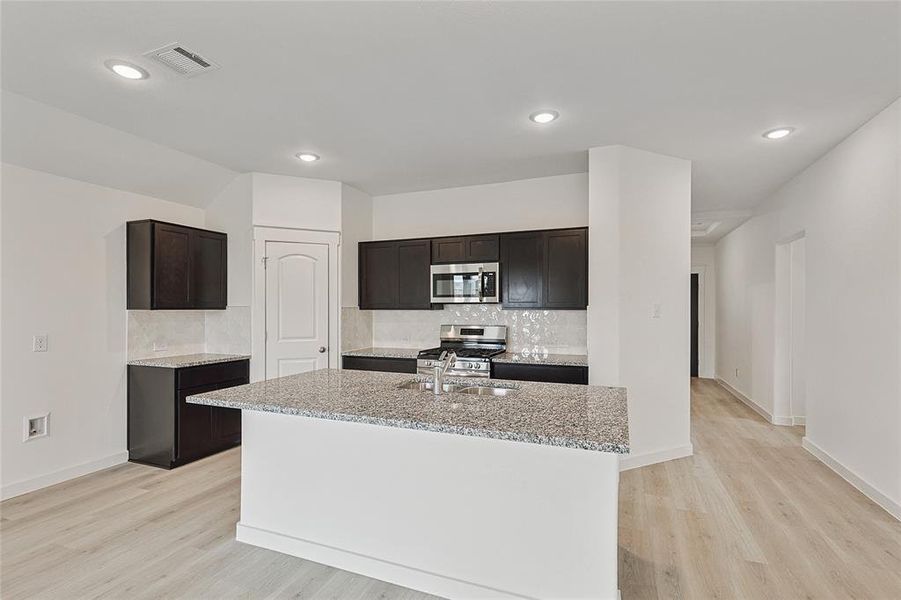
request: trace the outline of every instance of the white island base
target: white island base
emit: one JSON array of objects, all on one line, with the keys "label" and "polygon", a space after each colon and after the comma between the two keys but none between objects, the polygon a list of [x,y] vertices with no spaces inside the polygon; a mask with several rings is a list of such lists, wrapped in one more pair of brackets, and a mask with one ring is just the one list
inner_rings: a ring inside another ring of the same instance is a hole
[{"label": "white island base", "polygon": [[618,458],[616,454],[478,437],[243,410],[241,512],[236,537],[240,541],[448,598],[534,598],[614,600],[617,596],[617,546]]}]

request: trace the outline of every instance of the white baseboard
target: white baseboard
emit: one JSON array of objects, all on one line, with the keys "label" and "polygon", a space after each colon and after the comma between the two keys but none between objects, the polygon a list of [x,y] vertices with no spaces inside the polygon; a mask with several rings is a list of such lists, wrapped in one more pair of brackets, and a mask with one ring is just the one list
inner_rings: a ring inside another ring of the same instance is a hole
[{"label": "white baseboard", "polygon": [[126,462],[128,458],[128,451],[123,451],[92,461],[69,467],[33,478],[3,485],[0,491],[0,499],[4,500],[10,498],[34,491]]},{"label": "white baseboard", "polygon": [[690,444],[685,446],[668,449],[635,455],[622,455],[620,458],[620,471],[624,471],[676,459],[688,457],[693,455],[693,446]]},{"label": "white baseboard", "polygon": [[895,518],[901,521],[901,505],[868,483],[805,436],[802,440],[802,447],[874,502]]},{"label": "white baseboard", "polygon": [[720,378],[715,378],[718,383],[743,403],[756,412],[768,422],[775,425],[784,426],[791,426],[795,424],[793,416],[777,416],[773,415],[766,409],[742,393]]},{"label": "white baseboard", "polygon": [[422,570],[409,566],[379,559],[354,552],[243,524],[238,522],[236,532],[236,539],[241,542],[309,560],[395,584],[447,598],[521,599],[526,597],[515,593],[484,586],[475,583]]},{"label": "white baseboard", "polygon": [[793,425],[797,426],[806,425],[806,416],[794,416],[793,418],[792,416]]}]

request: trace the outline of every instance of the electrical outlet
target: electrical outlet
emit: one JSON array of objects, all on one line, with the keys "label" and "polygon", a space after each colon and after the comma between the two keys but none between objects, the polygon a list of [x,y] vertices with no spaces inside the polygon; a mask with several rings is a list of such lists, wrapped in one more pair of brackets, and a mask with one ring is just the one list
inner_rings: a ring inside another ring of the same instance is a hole
[{"label": "electrical outlet", "polygon": [[49,412],[44,414],[31,417],[25,417],[23,420],[23,443],[37,438],[49,436]]},{"label": "electrical outlet", "polygon": [[165,351],[169,348],[165,342],[154,342],[152,346],[153,351],[156,352]]},{"label": "electrical outlet", "polygon": [[48,336],[45,334],[41,335],[37,335],[33,337],[33,352],[48,352]]},{"label": "electrical outlet", "polygon": [[662,308],[661,304],[657,303],[654,303],[652,309],[652,313],[651,317],[655,319],[657,319],[661,318],[661,312]]}]

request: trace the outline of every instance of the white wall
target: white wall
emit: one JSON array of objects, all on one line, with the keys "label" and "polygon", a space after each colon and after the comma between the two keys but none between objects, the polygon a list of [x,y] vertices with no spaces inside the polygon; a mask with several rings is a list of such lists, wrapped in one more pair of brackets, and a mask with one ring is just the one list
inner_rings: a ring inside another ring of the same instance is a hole
[{"label": "white wall", "polygon": [[373,198],[373,231],[375,239],[389,239],[451,235],[486,232],[507,231],[585,226],[587,222],[588,198],[588,174],[582,173],[489,184],[379,196]]},{"label": "white wall", "polygon": [[715,366],[716,354],[716,275],[715,250],[713,245],[691,245],[691,262],[692,272],[702,273],[704,282],[704,294],[703,299],[699,298],[699,306],[703,302],[703,315],[698,316],[704,320],[700,323],[699,339],[699,376],[703,378],[714,378],[716,374]]},{"label": "white wall", "polygon": [[253,187],[252,174],[247,173],[236,177],[206,206],[205,223],[207,228],[228,233],[228,296],[227,305],[232,306],[250,306],[252,290],[253,244]]},{"label": "white wall", "polygon": [[899,379],[901,308],[901,226],[898,173],[901,101],[897,101],[776,192],[761,208],[759,214],[719,241],[715,249],[718,273],[717,375],[766,410],[773,411],[776,275],[776,246],[803,231],[805,235],[807,443],[852,475],[868,494],[884,504],[893,502],[896,515],[901,514],[901,386]]},{"label": "white wall", "polygon": [[341,235],[342,271],[342,307],[356,307],[358,303],[358,246],[359,242],[373,239],[373,201],[369,195],[348,185],[341,185]]},{"label": "white wall", "polygon": [[205,205],[237,174],[224,167],[40,102],[3,89],[2,94],[2,162],[126,191],[200,207]]},{"label": "white wall", "polygon": [[588,349],[591,384],[623,385],[628,389],[631,455],[623,465],[636,466],[691,454],[690,429],[689,358],[691,162],[621,146],[589,149],[589,174],[590,279],[588,321]]},{"label": "white wall", "polygon": [[[125,221],[152,218],[199,226],[204,225],[204,212],[199,209],[5,164],[2,168],[2,320],[3,324],[0,422],[2,426],[2,496],[15,495],[126,460],[126,300]],[[50,437],[22,443],[23,418],[51,410]],[[32,353],[32,335],[49,335],[49,353]]]},{"label": "white wall", "polygon": [[341,182],[335,181],[276,175],[261,173],[252,173],[253,226],[261,226],[336,231],[341,229]]}]

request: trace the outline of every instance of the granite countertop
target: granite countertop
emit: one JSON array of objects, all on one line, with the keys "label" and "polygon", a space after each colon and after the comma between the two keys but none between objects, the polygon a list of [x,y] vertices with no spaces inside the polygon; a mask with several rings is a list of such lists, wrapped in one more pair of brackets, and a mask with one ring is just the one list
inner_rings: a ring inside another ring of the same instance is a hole
[{"label": "granite countertop", "polygon": [[588,359],[587,355],[581,354],[528,354],[507,352],[491,358],[492,362],[503,363],[532,364],[537,365],[543,364],[561,366],[573,366],[588,367]]},{"label": "granite countertop", "polygon": [[513,393],[502,397],[484,397],[455,393],[443,394],[436,398],[429,392],[396,389],[398,385],[413,379],[429,379],[406,374],[350,370],[323,369],[290,376],[189,396],[187,402],[208,405],[386,426],[499,439],[625,454],[629,452],[628,419],[625,389],[612,387],[487,380],[464,380],[469,385],[493,385],[516,388]]},{"label": "granite countertop", "polygon": [[250,359],[249,355],[220,354],[210,353],[199,353],[195,354],[137,359],[128,361],[127,365],[169,368],[181,368],[241,360]]},{"label": "granite countertop", "polygon": [[377,347],[370,347],[342,352],[342,356],[362,357],[383,358],[391,358],[416,359],[421,349],[405,348]]}]

